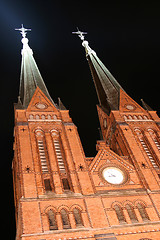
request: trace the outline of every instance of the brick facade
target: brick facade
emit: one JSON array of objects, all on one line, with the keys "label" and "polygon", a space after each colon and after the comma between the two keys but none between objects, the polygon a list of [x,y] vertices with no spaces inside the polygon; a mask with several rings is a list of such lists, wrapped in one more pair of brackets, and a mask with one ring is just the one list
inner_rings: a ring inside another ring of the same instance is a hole
[{"label": "brick facade", "polygon": [[[97,107],[104,141],[97,141],[97,154],[94,158],[86,159],[77,129],[69,115],[69,110],[59,110],[52,104],[38,86],[27,109],[21,109],[15,105],[14,153],[13,170],[15,201],[17,232],[16,240],[52,240],[56,239],[67,240],[75,239],[112,240],[136,240],[149,239],[160,240],[160,141],[160,129],[159,131],[160,120],[155,111],[146,111],[125,93],[121,89],[119,111],[111,111],[109,117],[99,106]],[[112,184],[106,181],[103,176],[103,170],[107,167],[115,167],[122,171],[125,181],[121,184]]]}]

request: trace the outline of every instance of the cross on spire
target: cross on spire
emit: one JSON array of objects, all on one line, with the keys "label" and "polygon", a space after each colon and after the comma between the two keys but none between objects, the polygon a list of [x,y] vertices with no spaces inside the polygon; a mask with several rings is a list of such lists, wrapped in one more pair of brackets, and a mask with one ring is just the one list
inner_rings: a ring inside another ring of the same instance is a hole
[{"label": "cross on spire", "polygon": [[18,29],[14,29],[20,31],[21,34],[23,38],[25,38],[27,33],[27,31],[31,31],[31,29],[28,29],[24,28],[23,24],[22,23],[22,27]]},{"label": "cross on spire", "polygon": [[79,31],[75,32],[72,32],[72,34],[77,34],[80,38],[83,42],[84,40],[84,33],[86,36],[87,32],[83,32],[78,29],[78,26],[77,29]]}]

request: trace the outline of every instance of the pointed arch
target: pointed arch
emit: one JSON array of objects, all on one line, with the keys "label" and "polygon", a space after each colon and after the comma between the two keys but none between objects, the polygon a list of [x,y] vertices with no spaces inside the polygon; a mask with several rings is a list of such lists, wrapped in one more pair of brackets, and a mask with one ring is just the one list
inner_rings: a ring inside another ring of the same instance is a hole
[{"label": "pointed arch", "polygon": [[70,229],[71,228],[70,224],[68,211],[64,208],[62,208],[60,212],[62,220],[63,229]]}]

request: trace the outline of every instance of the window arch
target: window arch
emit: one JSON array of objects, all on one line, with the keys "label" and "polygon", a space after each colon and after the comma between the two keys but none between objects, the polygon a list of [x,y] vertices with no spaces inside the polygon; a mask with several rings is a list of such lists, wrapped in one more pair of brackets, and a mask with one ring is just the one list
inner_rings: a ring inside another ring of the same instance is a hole
[{"label": "window arch", "polygon": [[121,224],[126,223],[126,220],[124,215],[123,212],[122,208],[118,205],[115,205],[114,208],[115,211],[118,219]]},{"label": "window arch", "polygon": [[62,219],[63,229],[67,229],[71,228],[70,225],[68,213],[64,208],[60,211]]},{"label": "window arch", "polygon": [[54,210],[49,210],[48,213],[49,227],[50,230],[57,230],[58,229],[56,219],[56,214],[52,211]]},{"label": "window arch", "polygon": [[138,222],[135,212],[133,208],[130,204],[126,204],[126,208],[131,221],[134,222]]},{"label": "window arch", "polygon": [[147,213],[144,205],[140,203],[137,203],[137,207],[141,216],[143,221],[149,221],[150,220],[148,214]]},{"label": "window arch", "polygon": [[83,224],[80,210],[78,208],[74,208],[73,211],[73,213],[75,221],[77,227],[79,227],[83,226]]}]

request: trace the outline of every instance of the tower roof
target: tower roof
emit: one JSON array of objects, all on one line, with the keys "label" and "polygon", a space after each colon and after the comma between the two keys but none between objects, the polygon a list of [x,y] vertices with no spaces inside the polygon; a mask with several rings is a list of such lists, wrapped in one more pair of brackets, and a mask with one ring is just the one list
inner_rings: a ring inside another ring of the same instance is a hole
[{"label": "tower roof", "polygon": [[33,56],[33,52],[31,48],[30,48],[28,44],[28,40],[26,37],[26,31],[31,30],[29,29],[25,29],[22,24],[22,28],[20,29],[15,29],[21,31],[22,37],[23,48],[22,51],[21,73],[20,78],[20,85],[19,94],[22,105],[25,108],[27,108],[35,91],[37,87],[38,86],[51,102],[56,106],[51,98],[43,80],[39,70]]},{"label": "tower roof", "polygon": [[86,51],[86,55],[90,68],[95,86],[97,93],[100,105],[101,106],[106,109],[107,113],[109,113],[111,109],[112,110],[118,110],[119,106],[119,103],[120,89],[124,90],[109,71],[98,57],[96,53],[89,46],[88,41],[85,41],[84,38],[83,34],[87,34],[78,30],[78,32],[73,32],[76,33],[81,38],[82,42],[82,46],[84,47]]}]

